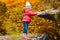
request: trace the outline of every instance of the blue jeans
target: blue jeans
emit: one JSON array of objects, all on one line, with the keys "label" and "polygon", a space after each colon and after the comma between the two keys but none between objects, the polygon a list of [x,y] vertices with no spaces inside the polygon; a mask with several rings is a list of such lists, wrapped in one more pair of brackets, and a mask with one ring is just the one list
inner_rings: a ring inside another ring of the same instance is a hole
[{"label": "blue jeans", "polygon": [[23,33],[27,34],[28,24],[28,22],[23,22],[23,27],[24,25],[23,32]]}]

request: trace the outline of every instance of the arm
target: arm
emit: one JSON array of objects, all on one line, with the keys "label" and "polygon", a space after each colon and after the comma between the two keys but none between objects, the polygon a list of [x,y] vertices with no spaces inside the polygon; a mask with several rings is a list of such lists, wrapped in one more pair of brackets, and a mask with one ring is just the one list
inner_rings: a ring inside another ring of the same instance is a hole
[{"label": "arm", "polygon": [[37,12],[28,11],[28,15],[29,15],[33,16],[37,14]]},{"label": "arm", "polygon": [[27,9],[25,9],[24,12],[28,15],[33,16],[37,14],[37,12],[33,12]]}]

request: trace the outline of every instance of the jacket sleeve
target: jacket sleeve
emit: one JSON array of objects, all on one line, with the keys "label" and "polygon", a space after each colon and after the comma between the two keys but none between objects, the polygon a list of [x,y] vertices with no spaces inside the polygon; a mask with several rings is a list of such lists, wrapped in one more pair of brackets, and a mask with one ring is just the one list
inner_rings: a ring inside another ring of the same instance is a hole
[{"label": "jacket sleeve", "polygon": [[25,10],[26,14],[32,16],[36,15],[37,13],[38,12],[33,12],[29,10]]}]

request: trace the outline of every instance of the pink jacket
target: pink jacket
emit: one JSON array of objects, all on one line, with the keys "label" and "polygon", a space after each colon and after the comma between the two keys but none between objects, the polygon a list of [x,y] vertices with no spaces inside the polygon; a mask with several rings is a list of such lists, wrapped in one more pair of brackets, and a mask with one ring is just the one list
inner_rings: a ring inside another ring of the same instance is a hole
[{"label": "pink jacket", "polygon": [[33,12],[26,8],[24,8],[24,16],[22,20],[24,22],[31,22],[31,16],[33,16],[37,14],[36,12]]}]

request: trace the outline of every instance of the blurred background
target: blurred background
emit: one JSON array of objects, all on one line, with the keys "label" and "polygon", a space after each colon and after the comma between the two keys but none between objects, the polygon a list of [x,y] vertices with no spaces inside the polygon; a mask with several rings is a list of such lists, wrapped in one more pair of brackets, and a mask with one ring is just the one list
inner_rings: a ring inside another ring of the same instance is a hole
[{"label": "blurred background", "polygon": [[[23,9],[25,5],[26,1],[29,1],[31,3],[32,7],[32,11],[39,11],[47,9],[55,8],[60,10],[60,0],[4,0],[0,0],[0,35],[13,35],[14,34],[19,35],[17,34],[22,34],[23,28],[22,20],[23,14]],[[37,16],[31,17],[32,19],[31,18],[32,22],[29,24],[28,33],[29,34],[35,34],[46,33],[50,35],[50,37],[56,39],[57,40],[59,35],[60,38],[60,13],[58,13],[52,16],[56,17],[55,18],[58,26],[56,26],[56,23],[54,21],[47,19],[42,18]],[[54,37],[52,37],[52,36],[53,36]]]}]

